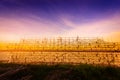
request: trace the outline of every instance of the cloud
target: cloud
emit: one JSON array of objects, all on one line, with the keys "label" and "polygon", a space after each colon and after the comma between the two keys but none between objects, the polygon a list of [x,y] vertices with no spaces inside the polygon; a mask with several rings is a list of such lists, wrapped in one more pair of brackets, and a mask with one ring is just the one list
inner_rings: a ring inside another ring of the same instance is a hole
[{"label": "cloud", "polygon": [[26,38],[30,37],[28,38],[41,37],[56,36],[58,34],[64,31],[64,28],[61,28],[59,24],[55,24],[54,22],[45,21],[41,19],[38,18],[37,20],[26,18],[17,18],[19,19],[15,18],[9,18],[11,19],[5,18],[0,18],[0,37],[1,39],[5,39],[12,40],[16,38],[16,39],[20,39],[26,37]]},{"label": "cloud", "polygon": [[26,37],[27,38],[46,37],[63,36],[74,37],[78,36],[83,37],[102,37],[106,38],[110,36],[111,37],[116,38],[116,40],[120,40],[114,36],[119,36],[120,28],[120,15],[118,15],[118,14],[112,17],[106,18],[107,19],[95,20],[97,21],[93,20],[92,21],[85,23],[78,23],[71,21],[71,19],[59,15],[59,19],[58,22],[52,20],[48,20],[31,14],[27,14],[29,15],[26,17],[16,17],[8,18],[2,17],[0,19],[0,39],[12,40],[19,39]]},{"label": "cloud", "polygon": [[[120,30],[120,15],[115,15],[115,16],[100,20],[98,20],[86,23],[76,24],[76,23],[71,21],[67,19],[63,19],[65,25],[68,26],[72,27],[72,29],[68,31],[67,31],[62,35],[65,36],[63,35],[67,36],[71,36],[76,37],[74,36],[87,37],[103,37],[108,36],[108,35],[113,37],[116,36],[118,36],[118,34]],[[115,33],[114,36],[113,36],[113,31]]]}]

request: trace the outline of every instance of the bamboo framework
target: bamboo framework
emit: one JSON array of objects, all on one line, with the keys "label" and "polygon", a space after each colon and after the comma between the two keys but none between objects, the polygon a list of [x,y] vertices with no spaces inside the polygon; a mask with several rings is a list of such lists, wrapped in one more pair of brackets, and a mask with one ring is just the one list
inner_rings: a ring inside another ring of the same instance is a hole
[{"label": "bamboo framework", "polygon": [[118,42],[109,42],[102,40],[104,39],[94,38],[85,38],[75,37],[77,38],[71,37],[61,37],[57,38],[53,38],[47,39],[49,38],[39,39],[24,39],[19,42],[7,43],[0,43],[0,62],[17,63],[31,63],[29,64],[37,63],[41,63],[52,64],[56,63],[58,64],[62,63],[64,64],[68,63],[73,64],[78,64],[82,63],[89,64],[96,64],[113,65],[120,66],[120,43]]},{"label": "bamboo framework", "polygon": [[120,43],[116,42],[107,42],[102,39],[96,38],[83,38],[75,37],[77,38],[71,37],[61,37],[57,38],[53,38],[47,39],[48,38],[40,39],[24,39],[17,43],[13,42],[14,43],[0,43],[0,51],[46,51],[59,52],[68,51],[72,52],[70,51],[75,52],[73,51],[78,52],[82,51],[85,52],[85,51],[88,52],[86,51],[91,52],[107,52],[105,51],[112,52],[110,51],[115,52],[120,51]]}]

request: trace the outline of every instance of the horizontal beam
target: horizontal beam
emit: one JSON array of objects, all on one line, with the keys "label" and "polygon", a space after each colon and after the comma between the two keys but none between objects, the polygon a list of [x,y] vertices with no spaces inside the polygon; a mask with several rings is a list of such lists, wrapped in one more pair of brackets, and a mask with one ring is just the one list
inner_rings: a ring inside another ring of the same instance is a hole
[{"label": "horizontal beam", "polygon": [[0,52],[120,52],[120,50],[0,50]]}]

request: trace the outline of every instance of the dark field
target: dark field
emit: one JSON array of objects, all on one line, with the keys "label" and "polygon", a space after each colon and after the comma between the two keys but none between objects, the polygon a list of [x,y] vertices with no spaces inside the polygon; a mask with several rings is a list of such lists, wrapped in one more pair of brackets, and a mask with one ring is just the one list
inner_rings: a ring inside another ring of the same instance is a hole
[{"label": "dark field", "polygon": [[120,80],[120,69],[119,67],[105,66],[101,66],[99,65],[95,66],[86,64],[74,65],[65,64],[53,65],[43,65],[45,64],[39,65],[34,65],[26,64],[28,65],[16,64],[8,64],[0,63],[0,80]]}]

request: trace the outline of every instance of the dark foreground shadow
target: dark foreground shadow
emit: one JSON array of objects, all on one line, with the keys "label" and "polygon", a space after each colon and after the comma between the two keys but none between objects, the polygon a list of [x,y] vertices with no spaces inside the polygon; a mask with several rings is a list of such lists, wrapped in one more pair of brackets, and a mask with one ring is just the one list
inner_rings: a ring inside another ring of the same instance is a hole
[{"label": "dark foreground shadow", "polygon": [[35,65],[26,64],[28,65],[18,64],[6,64],[0,63],[0,80],[120,80],[120,69],[119,67],[111,66],[91,65],[84,64],[76,65],[63,64],[55,65],[44,65],[46,64],[37,65],[33,64]]}]

